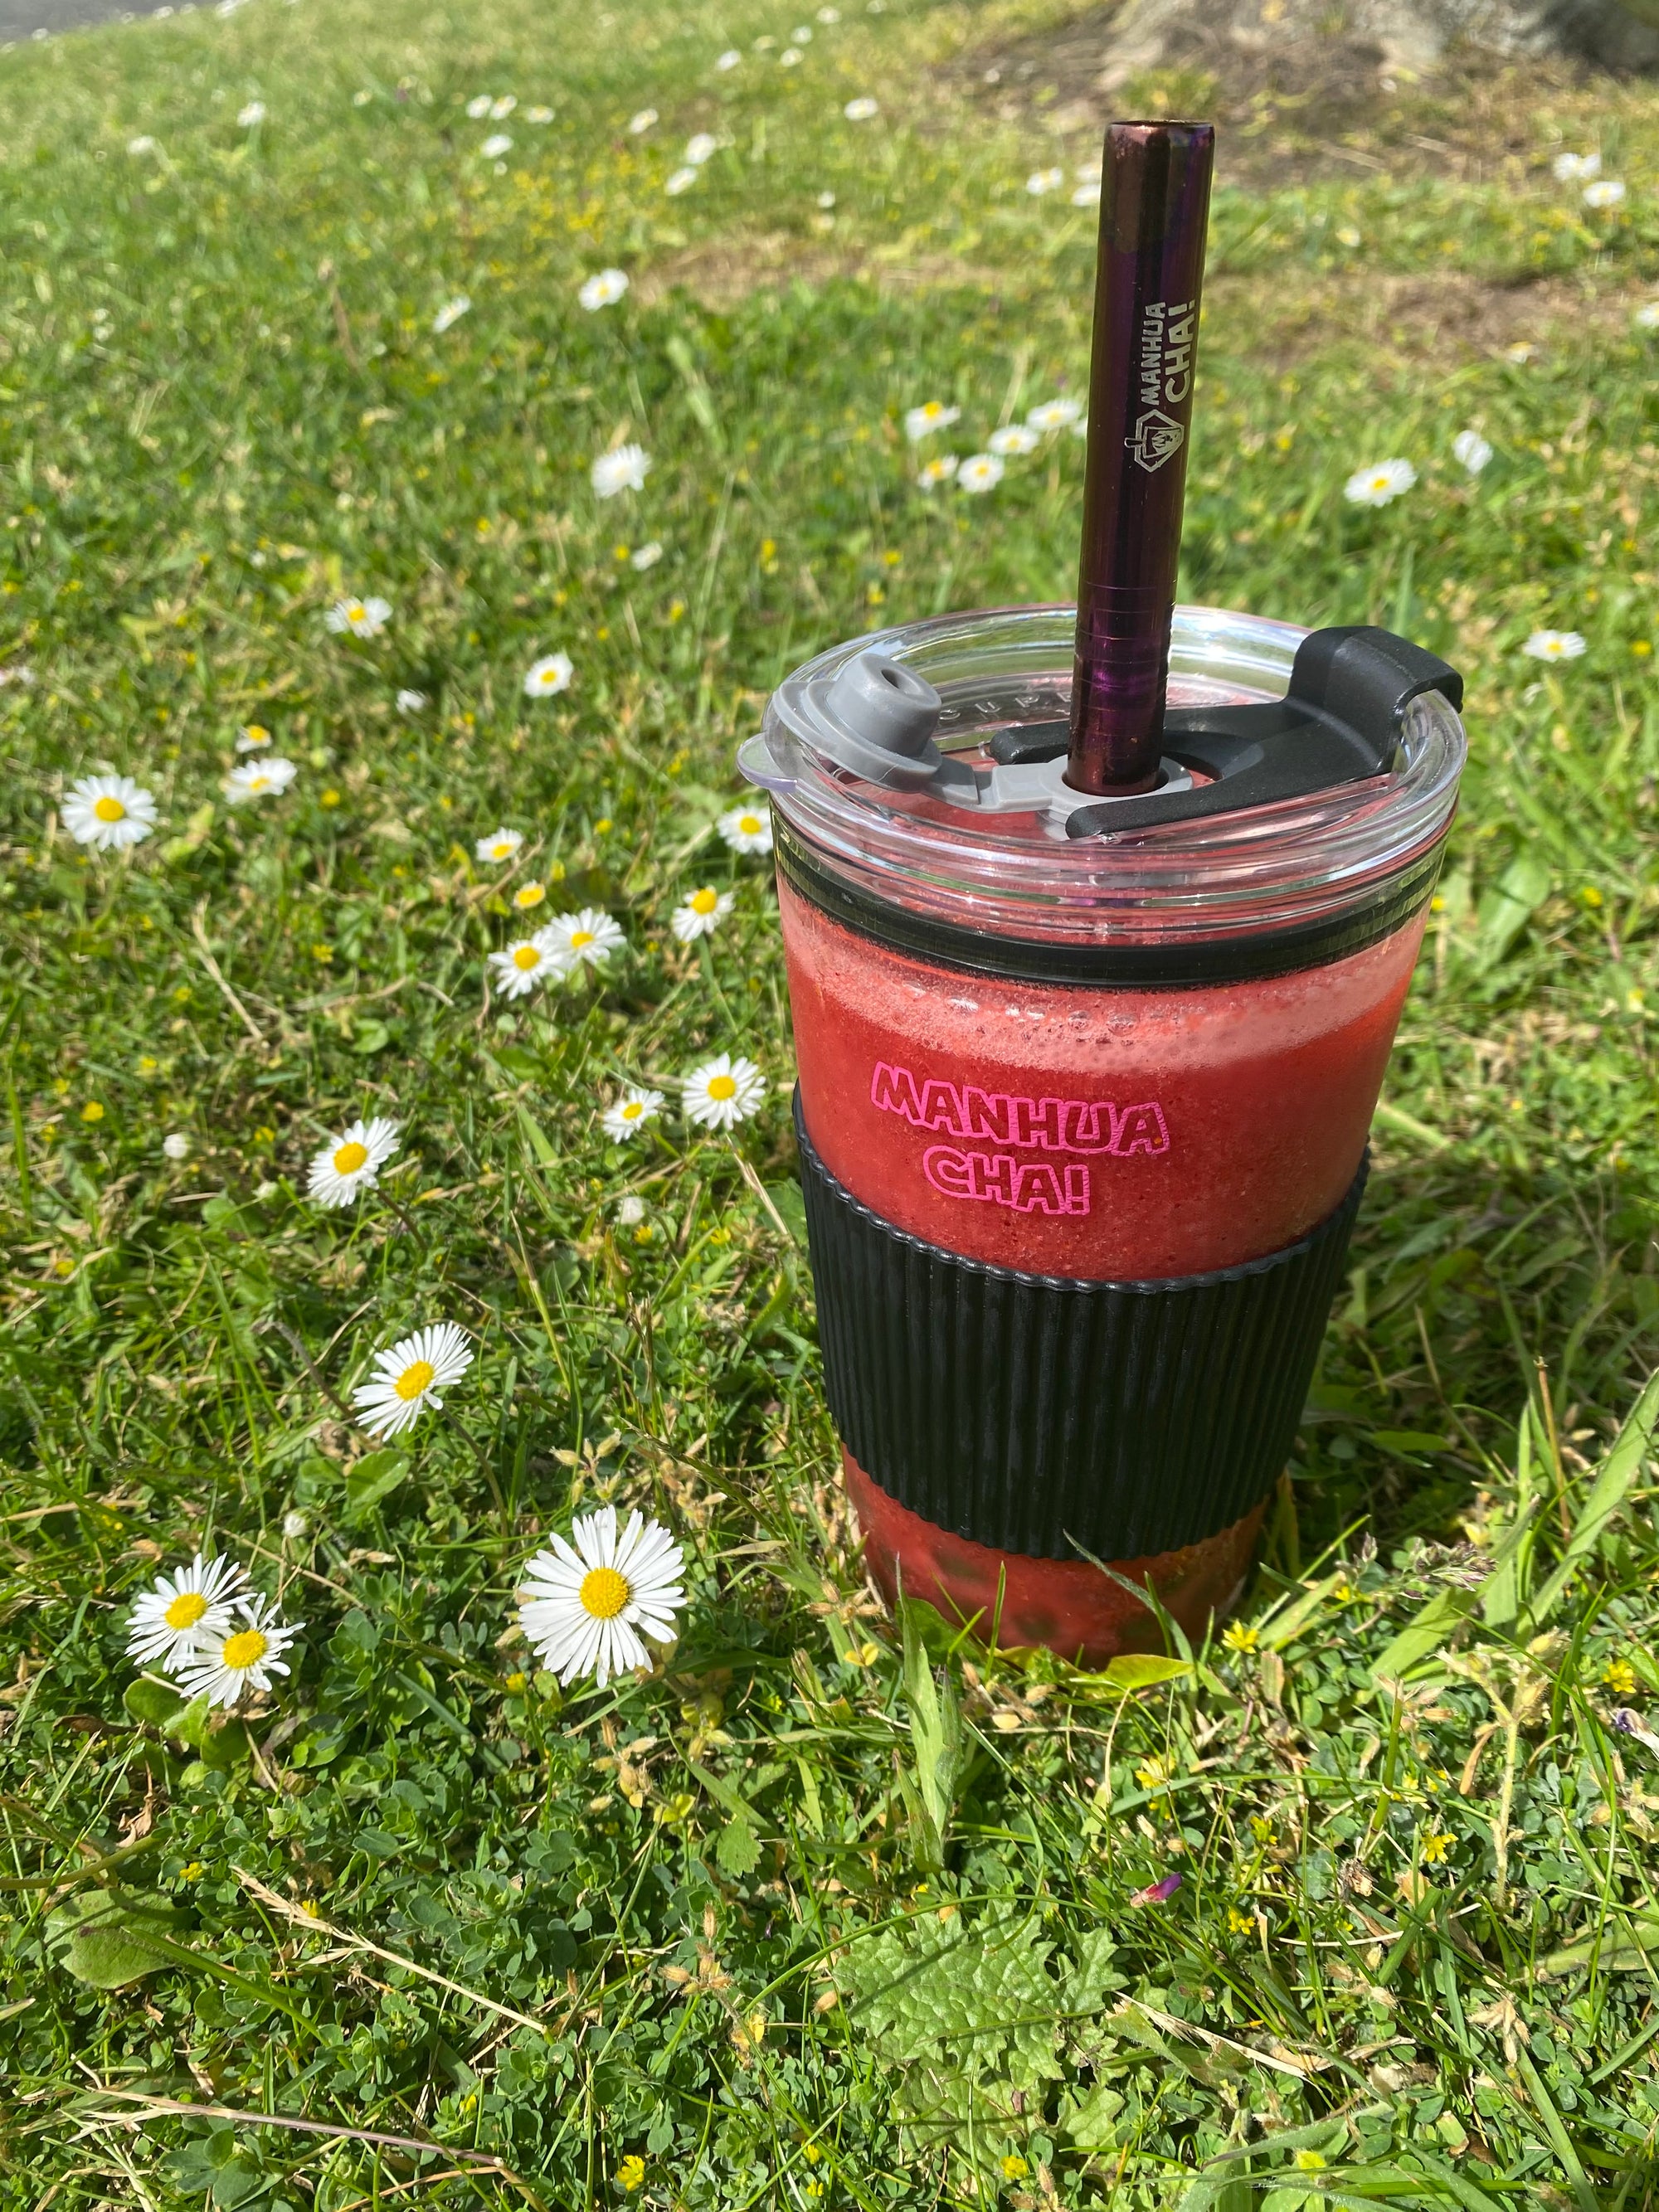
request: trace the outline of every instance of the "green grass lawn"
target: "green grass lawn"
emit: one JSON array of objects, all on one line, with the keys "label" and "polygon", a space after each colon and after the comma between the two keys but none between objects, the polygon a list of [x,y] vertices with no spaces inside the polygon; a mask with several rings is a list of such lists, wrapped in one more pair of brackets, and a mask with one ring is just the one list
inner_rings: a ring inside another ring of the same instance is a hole
[{"label": "green grass lawn", "polygon": [[[720,841],[734,750],[780,674],[838,637],[940,610],[1068,594],[1084,448],[1062,433],[981,495],[918,489],[903,410],[949,401],[958,454],[1085,376],[1094,215],[1071,195],[1097,144],[1041,58],[1073,27],[1053,5],[803,11],[258,0],[0,54],[0,736],[3,741],[5,1334],[0,1340],[0,2202],[8,2207],[758,2206],[1638,2208],[1659,2203],[1658,1562],[1645,1380],[1659,1359],[1654,1028],[1659,1008],[1659,94],[1536,70],[1374,93],[1358,118],[1260,94],[1226,110],[1187,538],[1186,596],[1308,622],[1388,622],[1465,669],[1473,751],[1464,804],[1379,1122],[1371,1188],[1300,1442],[1239,1622],[1141,1694],[1045,1660],[902,1644],[864,1589],[820,1395],[788,1114],[790,1042],[769,864]],[[653,1511],[687,1550],[680,1643],[656,1674],[562,1692],[515,1638],[514,1595],[530,1553],[601,1501]],[[124,1656],[132,1598],[198,1547],[228,1553],[303,1626],[293,1668],[246,1726],[205,1732]],[[443,1320],[470,1332],[477,1358],[445,1405],[384,1449],[345,1417],[377,1351]],[[483,981],[535,884],[548,914],[603,908],[628,939],[603,970],[509,1003]],[[106,766],[155,793],[158,830],[128,858],[94,856],[64,834],[67,785]],[[328,1133],[374,1112],[400,1121],[402,1153],[356,1208],[311,1204],[305,1167]],[[670,1086],[720,1051],[759,1064],[766,1102],[732,1138],[695,1129]],[[222,787],[250,724],[299,770],[285,793],[231,806]],[[1399,454],[1419,480],[1381,511],[1343,501],[1351,471]],[[642,1136],[613,1146],[599,1115],[629,1083],[671,1093]],[[1550,161],[1599,148],[1626,200],[1597,212]],[[651,456],[642,490],[596,501],[590,464],[630,441]],[[734,894],[714,937],[681,946],[668,917],[698,887]],[[331,634],[326,610],[354,593],[391,605],[374,638]],[[1583,656],[1546,665],[1521,650],[1540,628],[1582,635]],[[570,686],[526,698],[526,670],[558,652]],[[577,287],[611,266],[632,289],[590,313]],[[505,867],[472,857],[498,824],[526,839]],[[683,192],[665,188],[699,132],[718,142]],[[1473,427],[1495,451],[1471,478],[1451,441]],[[1133,88],[1149,104],[1210,97],[1173,79]]]}]

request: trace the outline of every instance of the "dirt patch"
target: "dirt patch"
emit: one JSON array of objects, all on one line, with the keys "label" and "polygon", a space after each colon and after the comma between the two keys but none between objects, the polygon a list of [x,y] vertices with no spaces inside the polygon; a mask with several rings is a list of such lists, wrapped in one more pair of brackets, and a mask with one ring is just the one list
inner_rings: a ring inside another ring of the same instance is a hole
[{"label": "dirt patch", "polygon": [[1421,275],[1368,276],[1362,285],[1339,275],[1266,288],[1259,276],[1218,274],[1206,283],[1206,314],[1232,354],[1266,361],[1278,370],[1340,349],[1361,349],[1380,374],[1392,366],[1416,368],[1464,356],[1545,362],[1554,350],[1579,352],[1591,332],[1619,337],[1629,329],[1629,289],[1613,278],[1602,284],[1559,278],[1510,286],[1462,280],[1453,287]]},{"label": "dirt patch", "polygon": [[656,262],[635,279],[635,297],[649,307],[681,288],[709,308],[729,307],[758,291],[781,289],[798,282],[816,290],[836,278],[861,281],[884,290],[903,293],[938,287],[968,288],[994,292],[1006,285],[1006,274],[945,254],[921,257],[868,250],[852,242],[838,243],[834,231],[810,239],[783,231],[740,234],[708,240]]}]

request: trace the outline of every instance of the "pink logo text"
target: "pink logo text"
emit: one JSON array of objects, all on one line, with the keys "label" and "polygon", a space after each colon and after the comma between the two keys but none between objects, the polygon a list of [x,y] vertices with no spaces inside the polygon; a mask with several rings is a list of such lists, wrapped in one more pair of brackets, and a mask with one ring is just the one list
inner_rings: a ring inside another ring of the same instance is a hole
[{"label": "pink logo text", "polygon": [[963,1151],[951,1146],[931,1146],[923,1155],[923,1171],[932,1186],[949,1197],[995,1203],[1024,1212],[1085,1215],[1090,1212],[1090,1170],[1079,1164],[1057,1167],[1046,1162],[1022,1163],[1009,1156]]},{"label": "pink logo text", "polygon": [[[1154,1101],[1120,1108],[1106,1102],[1006,1094],[928,1076],[919,1079],[904,1067],[880,1062],[873,1069],[871,1103],[925,1131],[1054,1152],[1158,1156],[1170,1151],[1170,1139],[1161,1109]],[[1087,1211],[1086,1200],[1081,1207],[1056,1206],[1047,1211]],[[981,1196],[964,1188],[952,1194]]]}]

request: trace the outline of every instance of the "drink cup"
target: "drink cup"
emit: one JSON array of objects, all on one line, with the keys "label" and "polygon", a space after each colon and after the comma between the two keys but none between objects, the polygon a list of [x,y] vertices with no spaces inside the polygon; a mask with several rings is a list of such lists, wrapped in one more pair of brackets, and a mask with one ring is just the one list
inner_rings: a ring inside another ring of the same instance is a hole
[{"label": "drink cup", "polygon": [[786,680],[739,761],[773,804],[781,909],[799,1076],[796,1117],[828,1398],[871,1571],[885,1594],[924,1599],[990,1643],[1045,1645],[1085,1665],[1163,1643],[1146,1586],[1192,1637],[1237,1596],[1294,1437],[1364,1184],[1368,1131],[1419,945],[1465,757],[1457,677],[1440,661],[1376,629],[1315,631],[1197,607],[1175,610],[1158,788],[1101,801],[1066,784],[1076,610],[1042,606],[952,616],[835,647]]}]

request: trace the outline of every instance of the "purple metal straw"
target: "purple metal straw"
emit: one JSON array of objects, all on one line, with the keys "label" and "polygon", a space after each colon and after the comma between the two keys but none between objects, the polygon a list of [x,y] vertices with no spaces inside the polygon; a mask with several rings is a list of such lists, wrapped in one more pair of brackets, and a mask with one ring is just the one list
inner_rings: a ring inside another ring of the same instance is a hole
[{"label": "purple metal straw", "polygon": [[1081,558],[1067,782],[1081,791],[1101,793],[1151,787],[1160,760],[1172,614],[1175,601],[1214,131],[1197,122],[1117,122],[1108,126],[1104,148]]}]

